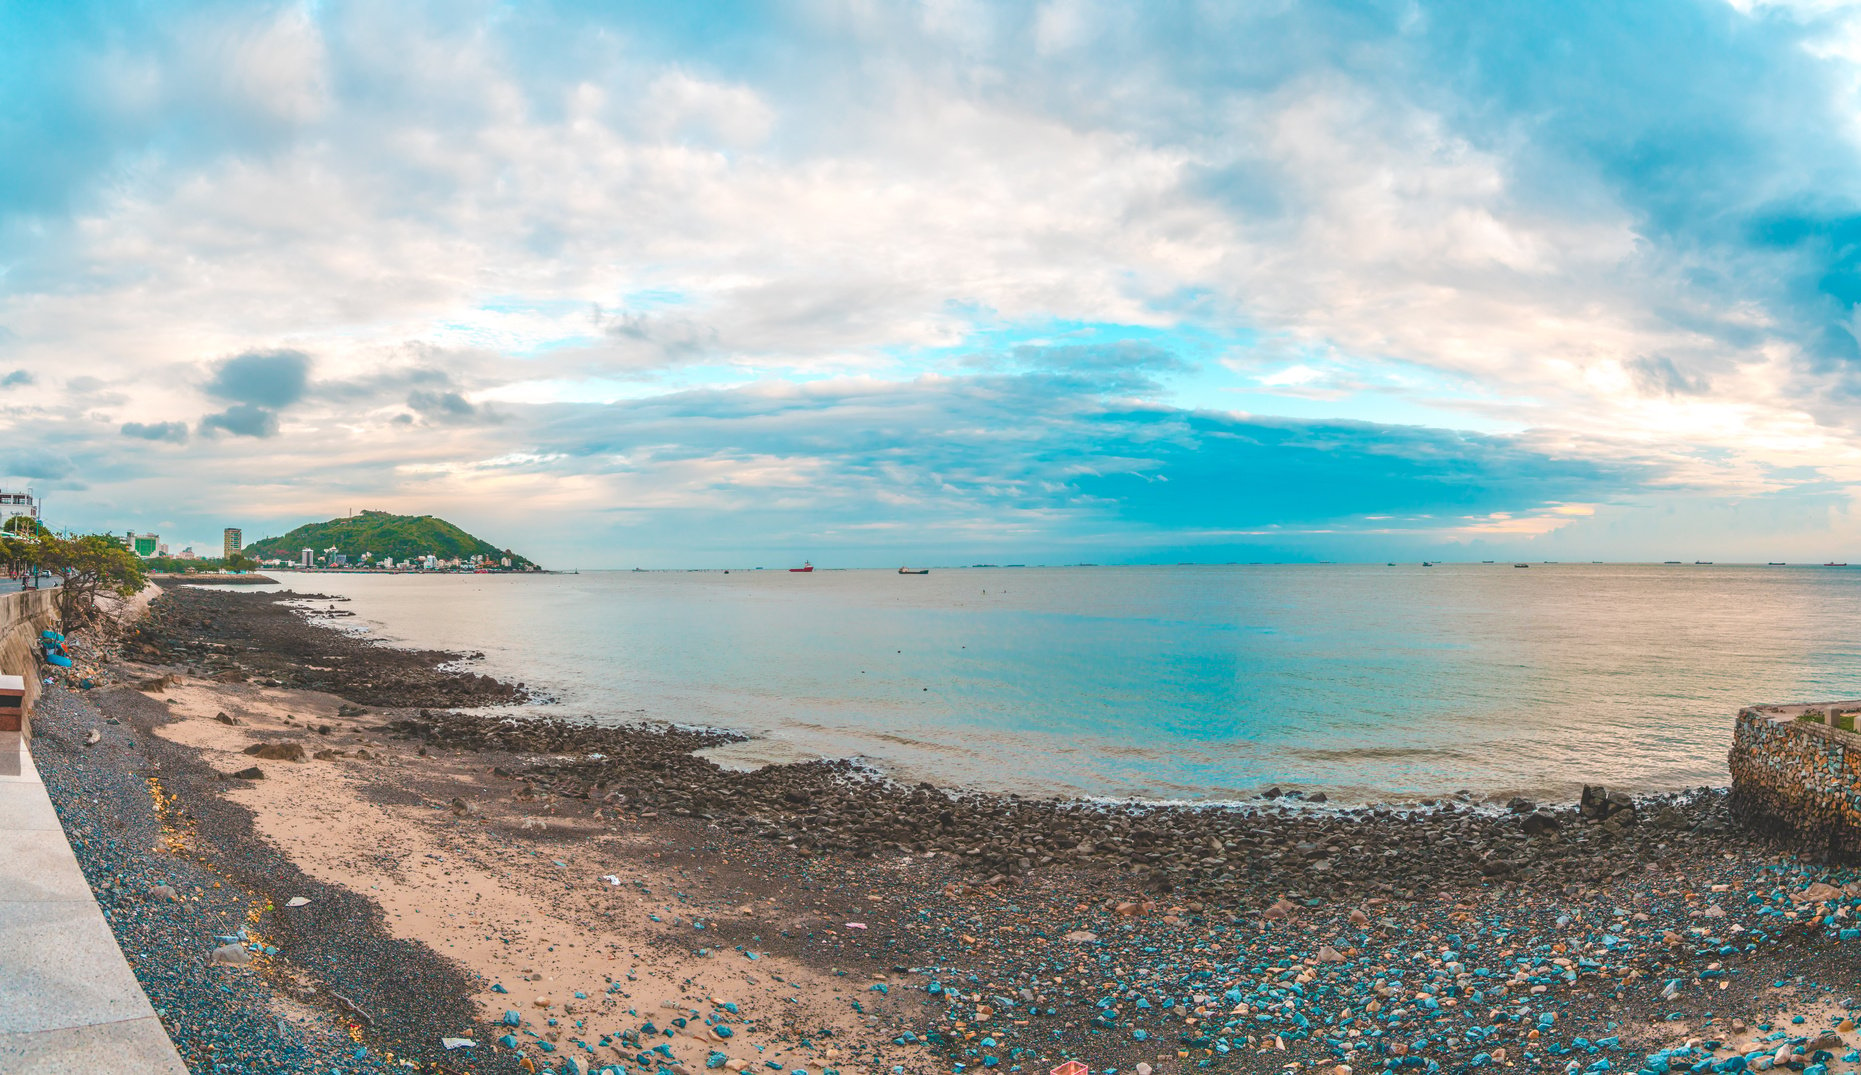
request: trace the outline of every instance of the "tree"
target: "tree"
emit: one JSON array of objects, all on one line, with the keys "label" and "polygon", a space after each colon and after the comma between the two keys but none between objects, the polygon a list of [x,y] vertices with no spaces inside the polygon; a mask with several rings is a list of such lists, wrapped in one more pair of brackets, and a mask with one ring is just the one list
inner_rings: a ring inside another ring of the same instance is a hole
[{"label": "tree", "polygon": [[42,560],[43,550],[40,542],[31,538],[21,537],[9,532],[0,532],[0,562],[4,563],[7,573],[15,577],[36,567]]},{"label": "tree", "polygon": [[147,581],[141,560],[114,538],[100,534],[66,539],[46,537],[39,542],[42,550],[40,565],[61,579],[57,600],[63,631],[70,633],[91,620],[97,613],[96,598],[104,592],[127,597],[139,591]]},{"label": "tree", "polygon": [[255,570],[260,566],[257,561],[245,555],[239,551],[235,551],[225,559],[223,566],[225,571],[241,572]]},{"label": "tree", "polygon": [[52,531],[37,519],[27,515],[14,515],[0,525],[0,532],[25,538],[34,539],[51,535]]}]

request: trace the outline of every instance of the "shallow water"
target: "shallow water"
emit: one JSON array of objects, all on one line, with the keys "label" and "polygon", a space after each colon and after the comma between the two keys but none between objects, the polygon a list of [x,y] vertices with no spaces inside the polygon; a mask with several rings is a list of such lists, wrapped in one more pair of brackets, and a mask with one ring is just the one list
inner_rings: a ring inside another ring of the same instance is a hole
[{"label": "shallow water", "polygon": [[1417,566],[1323,565],[939,570],[923,577],[876,571],[603,572],[540,576],[281,575],[292,589],[348,595],[359,625],[397,642],[486,652],[486,670],[552,692],[555,713],[617,722],[642,718],[741,729],[765,740],[729,751],[741,761],[856,755],[900,777],[1022,793],[1209,800],[1249,797],[1268,784],[1326,790],[1335,798],[1390,800],[1455,792],[1565,794],[1586,780],[1648,791],[1726,782],[1725,757],[1736,708],[1752,702],[1861,696],[1861,569],[1497,564]]}]

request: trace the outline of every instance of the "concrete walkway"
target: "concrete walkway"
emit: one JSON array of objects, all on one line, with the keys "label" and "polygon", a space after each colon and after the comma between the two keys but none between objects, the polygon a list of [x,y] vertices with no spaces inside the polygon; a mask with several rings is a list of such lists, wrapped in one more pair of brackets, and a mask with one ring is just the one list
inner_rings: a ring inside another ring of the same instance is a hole
[{"label": "concrete walkway", "polygon": [[55,1075],[106,1071],[186,1075],[186,1070],[126,961],[85,880],[39,776],[16,733],[0,732],[0,1071]]}]

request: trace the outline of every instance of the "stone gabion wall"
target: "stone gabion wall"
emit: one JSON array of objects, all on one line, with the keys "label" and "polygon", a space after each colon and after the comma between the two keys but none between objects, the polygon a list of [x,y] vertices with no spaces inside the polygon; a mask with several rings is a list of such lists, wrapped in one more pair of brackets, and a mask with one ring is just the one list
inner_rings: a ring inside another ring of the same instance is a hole
[{"label": "stone gabion wall", "polygon": [[[1861,861],[1861,735],[1829,726],[1827,715],[1861,709],[1861,702],[1817,706],[1749,707],[1739,712],[1729,761],[1733,784],[1730,804],[1735,816],[1744,823],[1782,839],[1800,851],[1825,859]],[[1817,717],[1813,720],[1796,719],[1802,713]]]}]

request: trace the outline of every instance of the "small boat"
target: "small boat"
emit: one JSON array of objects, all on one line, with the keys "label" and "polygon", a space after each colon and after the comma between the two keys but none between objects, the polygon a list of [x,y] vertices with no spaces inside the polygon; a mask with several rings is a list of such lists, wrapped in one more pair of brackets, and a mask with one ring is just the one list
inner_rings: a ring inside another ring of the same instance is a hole
[{"label": "small boat", "polygon": [[1715,562],[1707,561],[1695,561],[1695,566],[1711,566]]},{"label": "small boat", "polygon": [[1844,567],[1848,566],[1846,562],[1837,563],[1835,562],[1828,562],[1821,566],[1830,567]]},{"label": "small boat", "polygon": [[1436,565],[1432,562],[1424,561],[1421,566],[1426,567],[1432,567]]},{"label": "small boat", "polygon": [[1512,566],[1515,568],[1528,568],[1532,566],[1527,563],[1516,563]]},{"label": "small boat", "polygon": [[1786,562],[1769,562],[1766,566],[1786,566]]},{"label": "small boat", "polygon": [[793,568],[787,569],[792,573],[803,573],[812,572],[814,569],[812,563],[804,560],[804,566],[797,568]]},{"label": "small boat", "polygon": [[902,566],[898,570],[898,574],[903,575],[929,575],[929,569],[908,569]]}]

